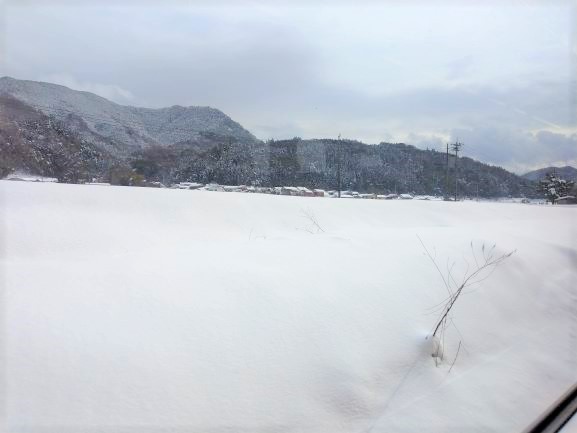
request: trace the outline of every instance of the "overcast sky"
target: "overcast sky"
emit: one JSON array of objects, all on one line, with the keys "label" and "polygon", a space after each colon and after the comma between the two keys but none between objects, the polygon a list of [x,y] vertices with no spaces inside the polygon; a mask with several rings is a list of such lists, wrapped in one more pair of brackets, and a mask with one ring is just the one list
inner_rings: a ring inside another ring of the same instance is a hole
[{"label": "overcast sky", "polygon": [[78,90],[88,90],[122,104],[151,107],[178,105],[208,105],[222,110],[261,139],[302,137],[306,138],[343,136],[371,143],[393,141],[442,150],[445,142],[458,138],[465,143],[463,154],[519,172],[547,165],[577,165],[577,10],[575,1],[541,2],[352,2],[249,2],[167,1],[161,8],[151,3],[92,1],[47,1],[5,0],[1,7],[0,75],[59,83]]}]

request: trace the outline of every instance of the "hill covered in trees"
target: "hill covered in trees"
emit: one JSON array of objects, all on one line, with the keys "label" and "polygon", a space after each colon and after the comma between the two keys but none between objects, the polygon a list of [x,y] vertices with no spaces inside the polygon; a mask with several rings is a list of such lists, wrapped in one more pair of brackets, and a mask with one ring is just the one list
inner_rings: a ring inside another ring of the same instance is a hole
[{"label": "hill covered in trees", "polygon": [[[432,150],[424,150],[401,143],[383,143],[371,145],[356,141],[325,139],[305,140],[298,138],[287,140],[271,140],[247,150],[246,145],[224,137],[211,136],[212,144],[201,146],[191,144],[143,149],[131,162],[133,168],[148,178],[164,182],[191,181],[204,183],[213,182],[225,184],[251,184],[267,186],[298,185],[311,188],[338,189],[340,170],[341,190],[353,189],[362,192],[387,193],[408,193],[438,195],[453,194],[455,186],[455,170],[450,168],[447,183],[446,154]],[[512,196],[535,196],[535,186],[531,181],[521,178],[499,167],[493,167],[465,157],[458,160],[457,185],[460,195],[487,197]]]},{"label": "hill covered in trees", "polygon": [[577,181],[577,169],[571,166],[564,166],[562,167],[547,167],[531,171],[521,176],[524,178],[534,181],[538,181],[544,179],[548,173],[556,173],[556,175],[563,179]]},{"label": "hill covered in trees", "polygon": [[[223,113],[208,107],[175,107],[153,110],[118,105],[98,96],[47,83],[40,83],[1,78],[0,85],[0,175],[21,171],[57,178],[61,181],[74,182],[97,180],[123,184],[140,184],[145,180],[168,184],[186,181],[209,183],[273,186],[304,186],[312,188],[356,190],[360,192],[452,195],[455,188],[455,169],[446,170],[447,162],[445,153],[421,149],[401,143],[383,143],[372,145],[352,140],[317,139],[259,140]],[[492,166],[465,157],[459,158],[456,183],[460,194],[473,197],[535,196],[535,183],[498,167]]]},{"label": "hill covered in trees", "polygon": [[61,182],[73,183],[99,176],[109,171],[119,160],[101,147],[80,137],[76,133],[72,132],[66,122],[60,121],[50,117],[19,100],[7,95],[0,95],[0,178],[5,176],[14,171],[18,171],[56,178]]},{"label": "hill covered in trees", "polygon": [[[321,140],[306,140],[295,139],[269,142],[269,168],[270,182],[274,184],[302,184],[306,186],[335,189],[338,183],[339,160],[340,166],[342,188],[368,192],[388,192],[443,195],[453,193],[455,185],[454,168],[450,169],[447,183],[446,154],[432,150],[422,150],[410,145],[399,143],[381,143],[377,145],[368,145],[357,141]],[[534,195],[534,185],[501,168],[487,165],[466,157],[458,160],[457,183],[460,194],[484,197]]]}]

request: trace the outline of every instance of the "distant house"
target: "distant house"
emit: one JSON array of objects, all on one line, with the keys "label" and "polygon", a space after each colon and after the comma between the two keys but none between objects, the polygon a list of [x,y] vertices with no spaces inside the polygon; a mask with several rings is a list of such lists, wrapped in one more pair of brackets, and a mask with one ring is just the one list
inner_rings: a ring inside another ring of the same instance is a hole
[{"label": "distant house", "polygon": [[348,190],[342,191],[341,196],[341,197],[345,196],[348,198],[352,197],[355,198],[360,198],[360,194],[356,191]]},{"label": "distant house", "polygon": [[281,188],[280,193],[282,195],[296,196],[313,197],[315,196],[315,192],[305,187],[295,187],[285,186]]},{"label": "distant house", "polygon": [[223,187],[224,191],[229,192],[237,192],[246,191],[247,189],[247,187],[243,185],[226,185],[224,186]]},{"label": "distant house", "polygon": [[[335,190],[331,190],[326,192],[326,196],[330,197],[331,198],[338,198],[339,196],[339,192]],[[344,193],[345,192],[341,192],[341,197]]]},{"label": "distant house", "polygon": [[314,189],[313,192],[315,197],[325,197],[326,193],[325,190],[319,189]]},{"label": "distant house", "polygon": [[181,189],[197,189],[203,187],[203,184],[192,182],[181,182],[172,186],[174,187],[172,188]]},{"label": "distant house", "polygon": [[255,187],[255,192],[259,193],[270,194],[275,194],[275,188],[267,187],[257,187],[259,186]]},{"label": "distant house", "polygon": [[207,191],[224,191],[224,189],[221,185],[217,184],[208,184],[204,186],[203,189]]},{"label": "distant house", "polygon": [[309,189],[305,187],[297,187],[299,194],[297,195],[308,197],[314,197],[314,192]]},{"label": "distant house", "polygon": [[294,196],[295,196],[299,195],[299,191],[297,187],[295,187],[285,186],[281,188],[281,195]]}]

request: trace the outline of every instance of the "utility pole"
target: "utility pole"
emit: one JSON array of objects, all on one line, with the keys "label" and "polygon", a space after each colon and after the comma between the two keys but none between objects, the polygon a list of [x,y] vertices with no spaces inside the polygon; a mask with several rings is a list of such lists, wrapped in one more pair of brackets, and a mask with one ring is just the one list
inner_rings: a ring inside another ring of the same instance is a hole
[{"label": "utility pole", "polygon": [[450,144],[446,143],[446,169],[445,188],[445,199],[449,199],[449,145]]},{"label": "utility pole", "polygon": [[342,148],[341,135],[339,132],[338,138],[338,142],[337,163],[337,171],[338,193],[338,198],[341,198],[341,172],[342,152]]},{"label": "utility pole", "polygon": [[454,150],[455,154],[455,201],[457,201],[458,195],[458,153],[463,145],[463,143],[461,143],[457,140],[455,143],[451,144],[452,150]]}]

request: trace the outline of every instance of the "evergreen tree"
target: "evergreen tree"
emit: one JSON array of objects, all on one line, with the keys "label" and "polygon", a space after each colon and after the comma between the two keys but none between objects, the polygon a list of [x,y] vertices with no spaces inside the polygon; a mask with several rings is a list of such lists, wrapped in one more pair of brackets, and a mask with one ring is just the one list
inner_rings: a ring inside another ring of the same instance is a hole
[{"label": "evergreen tree", "polygon": [[556,203],[559,198],[563,197],[568,196],[570,191],[574,185],[574,181],[568,181],[559,177],[554,173],[547,173],[545,178],[540,181],[538,185],[538,191],[544,194],[547,200],[554,204]]}]

